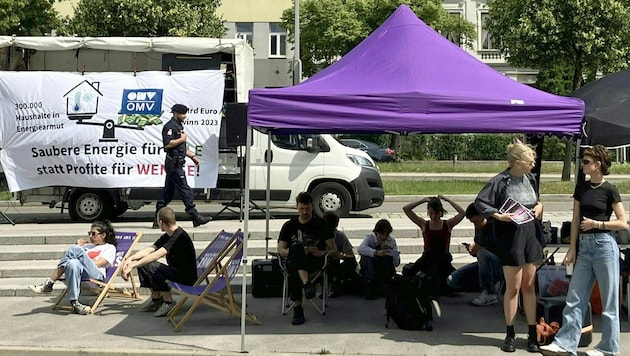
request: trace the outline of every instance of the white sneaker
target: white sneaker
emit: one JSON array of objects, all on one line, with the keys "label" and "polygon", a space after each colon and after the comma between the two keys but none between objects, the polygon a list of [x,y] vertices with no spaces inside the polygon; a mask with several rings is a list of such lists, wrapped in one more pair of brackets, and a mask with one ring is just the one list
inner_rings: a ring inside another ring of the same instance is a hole
[{"label": "white sneaker", "polygon": [[73,312],[77,314],[84,315],[86,315],[90,313],[91,311],[91,307],[87,306],[82,304],[77,301],[75,301],[75,302],[71,304]]},{"label": "white sneaker", "polygon": [[33,291],[39,294],[47,294],[52,292],[53,290],[53,286],[54,282],[53,282],[49,279],[47,279],[44,283],[37,285],[29,285],[28,288]]},{"label": "white sneaker", "polygon": [[550,343],[552,344],[541,346],[539,347],[542,354],[546,356],[568,356],[572,354],[568,351],[557,345],[553,343]]},{"label": "white sneaker", "polygon": [[489,294],[484,290],[478,297],[472,300],[472,304],[476,305],[477,306],[484,306],[496,304],[498,303],[498,298],[497,294]]},{"label": "white sneaker", "polygon": [[586,350],[586,355],[589,356],[614,356],[614,354],[606,352],[603,352],[599,350],[595,349],[587,351]]}]

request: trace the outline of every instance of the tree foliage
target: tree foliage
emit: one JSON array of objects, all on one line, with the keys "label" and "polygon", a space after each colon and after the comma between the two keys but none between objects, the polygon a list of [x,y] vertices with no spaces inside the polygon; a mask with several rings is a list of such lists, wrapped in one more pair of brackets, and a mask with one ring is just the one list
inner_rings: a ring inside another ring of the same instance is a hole
[{"label": "tree foliage", "polygon": [[226,31],[224,27],[222,18],[215,15],[215,10],[220,4],[220,0],[80,0],[76,7],[74,17],[66,19],[67,26],[65,32],[82,36],[193,36],[222,37]]},{"label": "tree foliage", "polygon": [[497,47],[507,56],[510,64],[517,67],[529,67],[540,70],[557,67],[569,64],[572,69],[572,89],[576,89],[582,84],[584,76],[593,79],[598,71],[605,73],[613,72],[626,67],[630,50],[630,9],[626,1],[614,0],[490,0],[488,4],[490,11],[490,17],[487,26]]},{"label": "tree foliage", "polygon": [[20,36],[33,35],[40,36],[45,34],[56,28],[58,24],[57,13],[52,6],[55,0],[0,0],[0,34],[5,35],[15,35]]},{"label": "tree foliage", "polygon": [[[456,33],[461,34],[461,44],[469,45],[475,36],[474,25],[460,17],[450,16],[442,6],[442,0],[302,0],[300,4],[300,58],[303,64],[303,72],[304,76],[310,76],[334,62],[347,53],[364,39],[384,21],[400,4],[405,3],[426,23],[442,33]],[[295,8],[291,7],[283,12],[282,19],[283,27],[289,31],[289,41],[295,43],[294,30]]]}]

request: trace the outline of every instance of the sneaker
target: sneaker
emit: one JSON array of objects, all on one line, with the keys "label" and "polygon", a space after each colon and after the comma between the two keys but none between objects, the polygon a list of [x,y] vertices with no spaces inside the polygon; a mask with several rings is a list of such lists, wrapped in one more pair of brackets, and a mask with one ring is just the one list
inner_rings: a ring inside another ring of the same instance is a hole
[{"label": "sneaker", "polygon": [[164,302],[163,299],[158,299],[156,300],[152,298],[150,298],[142,304],[138,310],[142,312],[155,312],[161,307]]},{"label": "sneaker", "polygon": [[201,216],[197,216],[199,217],[193,221],[193,227],[198,227],[198,226],[206,224],[211,221],[211,218]]},{"label": "sneaker", "polygon": [[152,225],[152,229],[159,229],[159,225],[157,220],[155,219],[154,218]]},{"label": "sneaker", "polygon": [[41,294],[47,294],[52,292],[53,290],[53,284],[48,281],[47,282],[37,285],[32,285],[28,286],[28,288],[36,293]]},{"label": "sneaker", "polygon": [[165,301],[153,315],[155,317],[160,317],[167,316],[171,310],[175,307],[176,302],[167,303]]},{"label": "sneaker", "polygon": [[77,301],[71,302],[72,310],[75,314],[86,315],[90,313],[91,309],[90,307],[82,304]]},{"label": "sneaker", "polygon": [[587,351],[586,350],[586,355],[589,356],[614,356],[614,354],[612,353],[605,352],[595,349]]},{"label": "sneaker", "polygon": [[505,337],[504,342],[501,348],[502,351],[507,352],[515,352],[515,347],[514,345],[515,341],[515,337],[513,336],[506,336],[506,339]]},{"label": "sneaker", "polygon": [[472,304],[476,305],[477,306],[484,306],[496,304],[498,303],[498,296],[495,294],[489,294],[484,290],[478,297],[472,300]]},{"label": "sneaker", "polygon": [[539,348],[541,353],[546,356],[567,356],[572,354],[568,351],[557,345],[558,344],[550,343],[552,344],[541,346]]},{"label": "sneaker", "polygon": [[304,324],[305,320],[303,307],[301,305],[295,307],[294,310],[292,321],[292,325],[299,325]]},{"label": "sneaker", "polygon": [[312,299],[316,294],[315,288],[314,287],[310,281],[307,281],[305,285],[304,283],[303,290],[304,288],[304,294],[306,299]]}]

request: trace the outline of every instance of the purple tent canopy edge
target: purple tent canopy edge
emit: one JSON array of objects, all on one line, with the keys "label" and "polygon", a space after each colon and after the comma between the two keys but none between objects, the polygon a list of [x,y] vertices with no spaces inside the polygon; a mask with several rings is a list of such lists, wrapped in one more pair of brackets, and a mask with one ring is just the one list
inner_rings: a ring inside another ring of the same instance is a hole
[{"label": "purple tent canopy edge", "polygon": [[418,19],[409,7],[401,5],[379,28],[341,59],[302,83],[291,87],[268,89],[254,89],[249,92],[248,122],[252,126],[277,132],[354,133],[398,132],[403,133],[542,133],[561,135],[579,135],[581,122],[584,114],[584,104],[580,99],[553,95],[517,82],[491,68],[452,43]]}]

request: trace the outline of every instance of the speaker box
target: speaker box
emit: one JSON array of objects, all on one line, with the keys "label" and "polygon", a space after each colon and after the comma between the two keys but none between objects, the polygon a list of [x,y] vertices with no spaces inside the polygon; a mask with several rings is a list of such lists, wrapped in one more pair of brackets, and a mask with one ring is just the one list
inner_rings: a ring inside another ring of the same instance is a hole
[{"label": "speaker box", "polygon": [[237,147],[246,145],[247,125],[247,104],[243,103],[226,103],[225,108],[225,115],[222,121],[225,129],[225,144],[229,147]]}]

